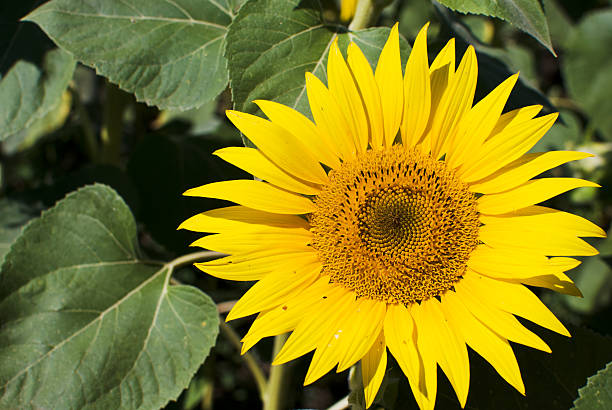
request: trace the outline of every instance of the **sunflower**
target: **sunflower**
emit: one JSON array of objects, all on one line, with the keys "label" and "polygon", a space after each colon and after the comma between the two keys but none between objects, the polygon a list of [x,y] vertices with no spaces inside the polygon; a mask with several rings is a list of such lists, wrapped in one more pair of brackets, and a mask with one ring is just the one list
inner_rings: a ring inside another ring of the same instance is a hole
[{"label": "sunflower", "polygon": [[403,75],[400,58],[398,30],[395,24],[382,51],[374,72],[356,44],[349,44],[346,61],[335,41],[330,47],[327,69],[328,87],[312,74],[306,72],[306,89],[314,122],[292,108],[270,101],[254,101],[270,120],[231,110],[226,115],[258,148],[232,147],[217,150],[216,155],[261,179],[217,182],[188,190],[184,195],[223,199],[239,204],[198,214],[184,222],[180,228],[210,233],[192,244],[231,255],[195,266],[222,280],[257,281],[228,314],[227,320],[258,314],[243,340],[243,353],[264,337],[292,332],[272,364],[282,364],[315,350],[304,384],[310,384],[331,370],[343,371],[360,361],[367,406],[373,402],[386,370],[388,350],[405,373],[420,409],[433,409],[436,400],[438,364],[448,377],[462,406],[466,403],[470,379],[467,345],[488,361],[507,382],[524,395],[524,383],[509,341],[551,352],[545,342],[518,322],[516,315],[568,337],[570,333],[525,285],[547,288],[570,295],[581,294],[564,272],[580,264],[570,256],[594,255],[598,252],[579,237],[602,237],[606,234],[597,226],[578,216],[535,204],[577,187],[597,187],[596,183],[574,178],[532,178],[563,163],[591,156],[586,153],[567,151],[527,153],[554,123],[557,113],[537,116],[542,106],[530,106],[502,113],[518,74],[508,78],[473,106],[477,74],[476,54],[470,45],[456,68],[454,40],[450,40],[429,66],[425,25],[417,36]]}]

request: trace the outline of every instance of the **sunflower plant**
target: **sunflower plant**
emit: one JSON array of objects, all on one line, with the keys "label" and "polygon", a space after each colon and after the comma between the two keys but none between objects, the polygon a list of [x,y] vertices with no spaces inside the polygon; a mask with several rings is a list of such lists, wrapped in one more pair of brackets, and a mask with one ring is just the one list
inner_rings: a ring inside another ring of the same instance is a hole
[{"label": "sunflower plant", "polygon": [[612,407],[611,247],[606,232],[611,219],[607,160],[612,150],[610,45],[612,16],[610,5],[546,0],[496,2],[352,0],[53,0],[13,3],[4,7],[0,92],[0,263],[0,408],[311,408],[398,409],[515,408],[587,409]]}]

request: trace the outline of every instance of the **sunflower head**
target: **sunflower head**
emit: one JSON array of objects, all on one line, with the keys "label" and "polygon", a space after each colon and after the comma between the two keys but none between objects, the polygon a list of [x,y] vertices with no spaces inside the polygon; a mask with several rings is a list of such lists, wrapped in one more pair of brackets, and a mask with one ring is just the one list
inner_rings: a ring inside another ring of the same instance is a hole
[{"label": "sunflower head", "polygon": [[345,59],[334,40],[329,51],[326,84],[307,72],[306,84],[312,120],[286,106],[271,101],[255,101],[270,120],[231,110],[226,115],[258,148],[230,147],[215,154],[261,179],[218,182],[191,189],[184,194],[222,199],[239,204],[195,215],[180,227],[209,234],[193,244],[231,255],[195,266],[222,279],[258,281],[234,306],[226,320],[259,314],[243,341],[243,352],[265,337],[293,332],[273,362],[278,365],[315,350],[304,384],[311,383],[334,368],[340,372],[360,361],[367,406],[373,402],[386,369],[387,350],[394,356],[408,379],[415,398],[421,409],[432,409],[436,400],[438,364],[447,375],[462,406],[466,403],[469,387],[468,345],[486,359],[508,383],[524,394],[524,384],[509,341],[550,352],[548,346],[514,317],[519,316],[569,337],[567,330],[525,285],[544,287],[567,294],[581,294],[564,272],[580,263],[570,256],[596,255],[597,251],[579,237],[606,235],[599,227],[578,216],[536,204],[574,188],[598,185],[578,178],[533,178],[557,165],[591,156],[580,152],[563,151],[528,153],[554,122],[558,114],[539,115],[540,105],[503,112],[518,75],[511,76],[473,105],[477,76],[476,54],[470,45],[457,65],[452,39],[429,64],[425,26],[417,36],[404,73],[401,65],[397,24],[391,31],[374,71],[359,48],[351,42]]}]

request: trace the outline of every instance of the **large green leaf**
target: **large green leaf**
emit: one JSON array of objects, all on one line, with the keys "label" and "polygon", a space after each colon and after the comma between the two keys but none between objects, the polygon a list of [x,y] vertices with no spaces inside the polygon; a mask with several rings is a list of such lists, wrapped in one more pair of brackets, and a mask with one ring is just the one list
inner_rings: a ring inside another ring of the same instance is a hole
[{"label": "large green leaf", "polygon": [[139,259],[136,241],[136,226],[129,209],[113,190],[103,185],[92,185],[71,194],[26,227],[5,258],[0,281],[0,408],[158,408],[179,395],[208,354],[218,332],[218,318],[215,306],[208,296],[189,286],[168,286],[173,266]]},{"label": "large green leaf", "polygon": [[[257,107],[251,102],[256,99],[273,100],[292,107],[303,113],[310,114],[305,87],[305,72],[310,71],[325,81],[325,69],[328,50],[334,40],[338,38],[340,49],[345,50],[349,41],[354,41],[362,50],[371,64],[375,64],[389,33],[389,28],[375,28],[351,32],[339,32],[339,27],[326,25],[321,15],[321,6],[318,1],[278,0],[261,0],[247,2],[240,10],[235,20],[230,26],[227,38],[226,55],[229,61],[230,81],[235,109],[248,112],[258,112]],[[401,46],[404,62],[410,47],[402,37]]]},{"label": "large green leaf", "polygon": [[37,0],[18,1],[7,1],[0,4],[0,94],[3,100],[0,106],[0,140],[18,132],[31,125],[59,104],[62,94],[70,82],[75,66],[75,61],[69,53],[56,48],[41,30],[32,23],[19,22],[20,18],[33,9],[41,1]]},{"label": "large green leaf", "polygon": [[111,0],[100,1],[86,0],[53,0],[34,11],[26,18],[35,22],[61,47],[71,52],[80,61],[95,68],[97,72],[122,88],[135,94],[138,100],[163,108],[185,110],[197,107],[217,96],[227,85],[227,63],[222,53],[228,25],[233,17],[232,4],[222,0],[176,0],[172,1],[158,0],[139,1]]},{"label": "large green leaf", "polygon": [[566,42],[566,52],[562,66],[562,70],[569,93],[584,110],[586,115],[590,118],[592,126],[599,129],[607,140],[612,140],[612,101],[610,97],[612,93],[612,55],[609,51],[612,47],[612,9],[607,9],[587,15],[570,35]]},{"label": "large green leaf", "polygon": [[589,377],[587,384],[579,390],[579,397],[574,403],[574,409],[579,410],[609,410],[612,406],[612,362],[593,376]]},{"label": "large green leaf", "polygon": [[506,21],[532,36],[548,49],[551,53],[556,55],[553,49],[546,17],[538,0],[439,0],[440,3],[453,10],[464,13],[480,14],[498,18]]}]

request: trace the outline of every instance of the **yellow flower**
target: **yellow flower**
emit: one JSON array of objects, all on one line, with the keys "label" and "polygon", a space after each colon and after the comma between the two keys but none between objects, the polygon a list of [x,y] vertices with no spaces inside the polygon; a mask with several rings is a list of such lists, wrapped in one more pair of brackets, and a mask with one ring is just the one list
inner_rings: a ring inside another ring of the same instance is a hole
[{"label": "yellow flower", "polygon": [[199,214],[185,221],[181,228],[214,234],[198,239],[194,245],[232,255],[196,266],[211,275],[228,280],[258,281],[235,305],[226,320],[259,314],[243,340],[243,352],[265,337],[293,332],[273,362],[279,365],[315,350],[304,384],[310,384],[337,366],[338,373],[361,361],[366,403],[372,404],[385,372],[388,350],[402,367],[421,410],[434,408],[438,364],[450,380],[462,407],[467,401],[470,377],[466,344],[486,359],[508,383],[524,394],[523,380],[509,341],[550,352],[549,346],[515,319],[517,315],[568,337],[568,331],[525,285],[543,287],[571,295],[581,294],[564,272],[580,264],[570,256],[592,255],[598,252],[579,237],[605,237],[603,230],[581,217],[535,204],[575,188],[599,185],[575,178],[531,178],[561,164],[591,156],[585,153],[567,151],[527,153],[554,123],[557,113],[536,117],[542,106],[529,106],[501,114],[518,75],[513,75],[472,107],[477,77],[477,62],[473,47],[468,48],[456,69],[454,41],[450,41],[429,66],[425,26],[419,33],[402,76],[397,25],[392,30],[374,73],[360,49],[351,42],[346,62],[335,42],[330,49],[327,68],[328,88],[313,74],[306,73],[306,88],[314,122],[289,107],[270,101],[255,101],[269,119],[229,110],[227,116],[259,148],[229,147],[215,154],[261,179],[218,182],[191,189],[184,194],[222,199],[240,204]]},{"label": "yellow flower", "polygon": [[345,22],[350,20],[354,17],[357,5],[357,0],[341,0],[340,17],[341,20]]}]

